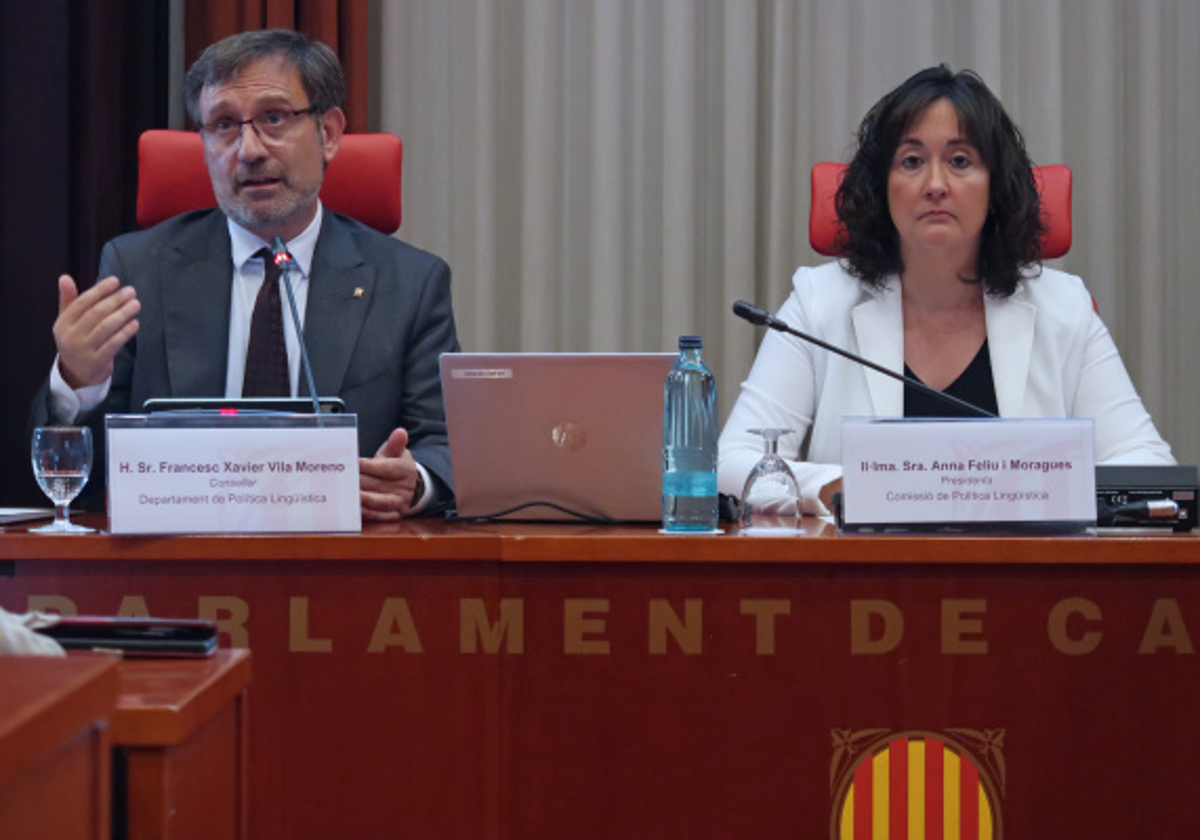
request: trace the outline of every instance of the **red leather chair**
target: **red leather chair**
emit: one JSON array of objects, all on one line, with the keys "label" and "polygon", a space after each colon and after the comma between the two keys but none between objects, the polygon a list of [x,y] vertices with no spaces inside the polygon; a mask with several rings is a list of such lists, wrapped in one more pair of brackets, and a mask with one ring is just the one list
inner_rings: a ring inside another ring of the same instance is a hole
[{"label": "red leather chair", "polygon": [[[326,208],[351,217],[388,235],[394,234],[401,224],[401,176],[403,149],[400,139],[391,133],[343,134],[338,153],[327,168],[320,196]],[[201,137],[197,132],[172,130],[148,130],[141,135],[138,148],[139,162],[137,209],[138,222],[144,229],[183,212],[217,206],[204,158]]]},{"label": "red leather chair", "polygon": [[[1044,260],[1065,256],[1071,245],[1071,170],[1066,165],[1047,165],[1033,168],[1041,199],[1043,219],[1047,222],[1048,230],[1042,241],[1041,255]],[[846,168],[846,163],[822,162],[813,167],[811,177],[811,205],[809,225],[810,243],[814,250],[825,256],[835,257],[841,256],[835,244],[839,228],[834,199],[836,191]]]}]

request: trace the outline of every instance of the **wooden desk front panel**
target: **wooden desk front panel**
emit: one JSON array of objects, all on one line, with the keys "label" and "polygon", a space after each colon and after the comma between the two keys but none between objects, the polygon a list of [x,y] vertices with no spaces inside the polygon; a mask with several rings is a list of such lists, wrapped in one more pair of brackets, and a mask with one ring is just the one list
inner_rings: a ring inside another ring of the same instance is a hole
[{"label": "wooden desk front panel", "polygon": [[[250,836],[257,839],[342,837],[350,825],[363,837],[417,836],[486,838],[494,836],[498,817],[498,656],[459,656],[458,612],[463,598],[493,604],[498,587],[495,564],[414,562],[130,561],[19,562],[15,578],[0,581],[0,606],[24,608],[29,595],[39,604],[73,608],[82,613],[148,612],[155,615],[212,617],[223,626],[222,644],[250,647],[254,656],[253,700],[250,705],[249,792]],[[230,556],[237,555],[238,540],[227,540]],[[286,556],[289,541],[276,542]]]},{"label": "wooden desk front panel", "polygon": [[110,763],[106,722],[112,713],[117,691],[116,658],[106,657],[71,659],[32,657],[0,657],[0,837],[10,840],[98,840],[109,836]]},{"label": "wooden desk front panel", "polygon": [[24,609],[26,596],[65,595],[84,612],[112,612],[143,603],[153,614],[210,615],[226,622],[229,639],[255,650],[251,759],[251,837],[321,837],[352,828],[364,836],[516,838],[831,837],[841,780],[869,745],[895,733],[952,742],[977,764],[993,789],[994,835],[1018,838],[1200,837],[1200,813],[1189,759],[1200,750],[1199,677],[1193,646],[1200,615],[1200,542],[1192,537],[1018,540],[805,538],[788,541],[725,538],[660,539],[649,530],[588,532],[530,528],[497,530],[494,562],[421,558],[422,540],[395,539],[396,562],[385,560],[372,536],[344,539],[342,559],[270,560],[255,541],[252,559],[237,559],[245,542],[230,538],[223,560],[122,560],[116,539],[109,559],[21,562],[0,593],[0,605]]},{"label": "wooden desk front panel", "polygon": [[0,792],[0,836],[8,840],[99,840],[108,836],[108,778],[100,768],[106,765],[108,755],[97,727],[80,733],[48,755],[42,757],[26,776]]},{"label": "wooden desk front panel", "polygon": [[235,758],[240,751],[237,735],[237,710],[232,703],[199,728],[191,739],[173,748],[131,747],[122,750],[127,782],[128,799],[126,816],[129,835],[134,840],[154,838],[177,840],[234,840],[243,836],[241,779]]},{"label": "wooden desk front panel", "polygon": [[250,681],[250,654],[244,650],[221,650],[207,659],[130,659],[121,665],[121,695],[113,721],[112,740],[118,756],[117,775],[127,799],[114,805],[115,821],[132,840],[243,840],[248,835],[246,747],[248,710],[246,694]]},{"label": "wooden desk front panel", "polygon": [[1200,837],[1199,789],[1189,768],[1200,747],[1200,678],[1192,646],[1200,620],[1200,586],[1195,575],[1163,574],[1161,570],[761,567],[612,566],[598,571],[567,564],[523,569],[506,581],[505,596],[525,602],[525,655],[504,658],[502,728],[504,824],[512,837],[780,837],[828,837],[837,780],[855,754],[837,750],[839,743],[861,750],[888,733],[923,733],[952,738],[990,761],[1005,836],[1027,838]]}]

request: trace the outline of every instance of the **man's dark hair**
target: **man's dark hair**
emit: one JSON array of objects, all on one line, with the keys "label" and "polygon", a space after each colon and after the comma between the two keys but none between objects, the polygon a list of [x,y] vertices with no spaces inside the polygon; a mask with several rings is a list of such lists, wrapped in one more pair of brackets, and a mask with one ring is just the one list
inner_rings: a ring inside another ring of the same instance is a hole
[{"label": "man's dark hair", "polygon": [[318,116],[343,104],[346,92],[344,73],[336,55],[330,47],[293,30],[281,29],[265,29],[235,34],[208,46],[188,70],[184,82],[185,102],[189,117],[195,125],[201,125],[200,97],[203,87],[228,82],[243,69],[260,58],[280,55],[298,70],[309,104]]},{"label": "man's dark hair", "polygon": [[899,141],[927,108],[943,98],[954,107],[961,130],[980,154],[990,174],[988,215],[983,226],[975,276],[964,280],[982,283],[988,294],[1004,297],[1014,293],[1024,268],[1040,263],[1040,238],[1045,230],[1031,164],[1020,131],[979,76],[969,69],[954,73],[944,64],[918,72],[885,96],[865,114],[858,131],[858,148],[836,193],[836,209],[842,228],[837,242],[848,271],[865,282],[877,287],[890,275],[904,271],[898,235],[888,205],[888,177]]}]

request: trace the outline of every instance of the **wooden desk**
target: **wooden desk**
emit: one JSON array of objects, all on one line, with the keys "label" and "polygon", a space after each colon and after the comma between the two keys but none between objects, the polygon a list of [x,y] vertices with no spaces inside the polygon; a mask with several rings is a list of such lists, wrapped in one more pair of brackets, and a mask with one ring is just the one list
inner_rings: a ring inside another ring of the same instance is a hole
[{"label": "wooden desk", "polygon": [[[833,837],[847,806],[860,819],[934,819],[934,775],[905,775],[904,755],[972,781],[979,796],[939,798],[937,818],[990,815],[993,838],[1200,837],[1192,757],[1200,751],[1200,673],[1193,648],[1200,623],[1200,539],[1194,534],[1130,534],[1067,538],[841,537],[817,523],[799,538],[663,537],[652,528],[414,523],[369,528],[362,536],[133,538],[0,535],[0,561],[15,561],[14,577],[0,582],[0,604],[12,610],[55,605],[85,612],[196,615],[218,620],[225,644],[253,648],[255,676],[250,771],[250,837],[403,836],[441,838]],[[885,798],[882,810],[860,810],[883,790],[926,799]],[[850,778],[865,795],[844,806]]]},{"label": "wooden desk", "polygon": [[100,840],[109,836],[110,759],[107,721],[115,704],[118,682],[116,657],[91,657],[84,659],[32,657],[0,657],[0,836],[7,840],[73,840],[77,838]]},{"label": "wooden desk", "polygon": [[120,694],[112,722],[117,788],[125,794],[114,803],[114,836],[136,840],[196,838],[200,840],[242,839],[247,836],[246,754],[248,713],[247,692],[250,681],[250,653],[245,650],[222,650],[209,659],[128,659],[120,667]]}]

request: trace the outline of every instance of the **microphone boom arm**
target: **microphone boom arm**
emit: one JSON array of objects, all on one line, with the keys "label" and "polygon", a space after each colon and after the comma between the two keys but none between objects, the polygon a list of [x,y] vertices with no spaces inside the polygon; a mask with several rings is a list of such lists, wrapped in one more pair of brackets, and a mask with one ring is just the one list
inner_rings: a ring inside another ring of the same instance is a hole
[{"label": "microphone boom arm", "polygon": [[744,301],[739,300],[733,304],[733,313],[754,324],[789,334],[862,365],[870,369],[897,380],[935,399],[950,403],[976,417],[995,418],[996,415],[953,396],[933,388],[911,377],[907,377],[871,361],[796,329],[769,314],[762,308]]},{"label": "microphone boom arm", "polygon": [[289,274],[292,264],[292,258],[281,237],[275,237],[272,243],[273,260],[281,270],[281,279],[284,285],[301,355],[301,366],[305,374],[313,405],[313,411],[319,421],[321,416],[320,403],[310,362],[309,362],[303,330]]}]

